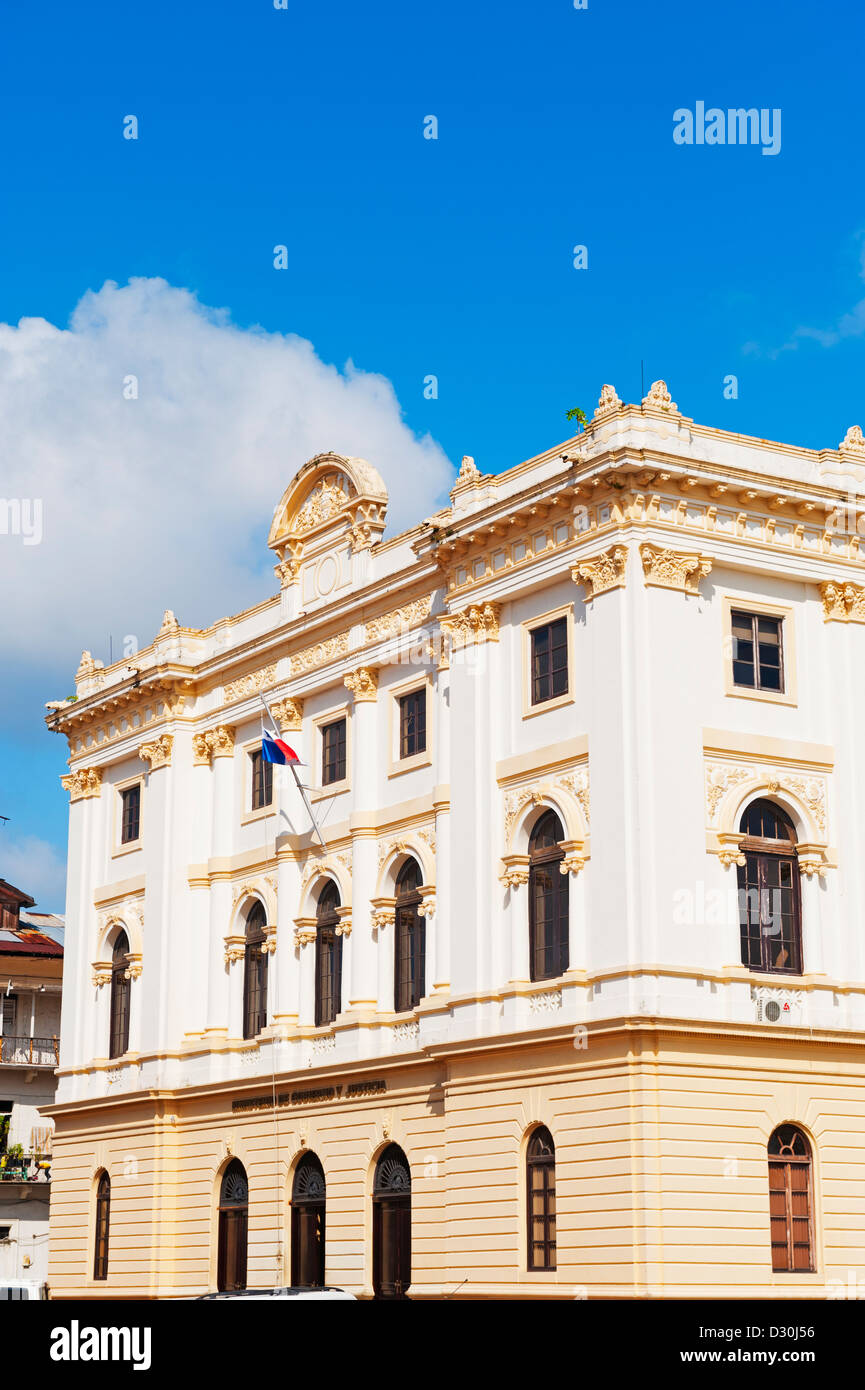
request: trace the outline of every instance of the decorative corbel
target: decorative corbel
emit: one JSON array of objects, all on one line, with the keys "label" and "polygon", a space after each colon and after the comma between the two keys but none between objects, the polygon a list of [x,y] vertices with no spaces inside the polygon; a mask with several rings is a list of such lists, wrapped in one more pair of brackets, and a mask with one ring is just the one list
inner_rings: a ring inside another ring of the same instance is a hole
[{"label": "decorative corbel", "polygon": [[337,909],[340,920],[335,929],[336,936],[350,937],[352,930],[351,907],[342,907]]},{"label": "decorative corbel", "polygon": [[395,897],[378,897],[370,900],[372,909],[371,918],[372,926],[377,930],[393,925],[395,921],[396,901]]},{"label": "decorative corbel", "polygon": [[92,963],[92,982],[94,986],[98,988],[111,982],[112,976],[112,964],[101,961],[96,961]]},{"label": "decorative corbel", "polygon": [[128,963],[124,973],[124,978],[128,980],[135,980],[139,979],[142,973],[142,957],[140,953],[133,953],[129,952],[126,957]]},{"label": "decorative corbel", "polygon": [[314,944],[317,936],[317,926],[315,918],[308,917],[295,919],[295,926],[294,937],[295,947],[299,949],[304,946]]},{"label": "decorative corbel", "polygon": [[423,917],[428,919],[436,913],[436,900],[435,885],[424,885],[420,889],[422,900],[417,909],[418,916]]},{"label": "decorative corbel", "polygon": [[228,934],[224,940],[224,957],[226,965],[240,960],[244,957],[246,941],[244,935],[240,934]]},{"label": "decorative corbel", "polygon": [[528,855],[520,854],[509,854],[501,857],[503,869],[499,876],[500,880],[511,888],[528,882],[530,860]]},{"label": "decorative corbel", "polygon": [[797,854],[800,874],[810,879],[815,875],[822,879],[827,875],[828,866],[826,862],[825,850],[821,846],[810,843],[800,843],[797,847]]},{"label": "decorative corbel", "polygon": [[559,864],[560,873],[564,875],[569,873],[575,876],[585,867],[586,858],[583,841],[566,840],[561,842],[564,852],[564,857]]},{"label": "decorative corbel", "polygon": [[746,862],[746,856],[741,852],[740,844],[744,834],[740,832],[720,832],[718,836],[719,846],[717,853],[722,865],[726,868],[733,864],[744,866]]},{"label": "decorative corbel", "polygon": [[263,950],[271,955],[275,953],[277,946],[277,925],[273,923],[266,925],[265,930],[266,936],[263,945]]}]

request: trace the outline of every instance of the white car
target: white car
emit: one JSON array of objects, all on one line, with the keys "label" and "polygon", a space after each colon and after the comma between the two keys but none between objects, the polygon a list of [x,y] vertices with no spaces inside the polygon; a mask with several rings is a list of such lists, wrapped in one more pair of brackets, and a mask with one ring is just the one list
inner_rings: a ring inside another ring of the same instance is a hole
[{"label": "white car", "polygon": [[217,1292],[197,1296],[197,1300],[224,1300],[229,1299],[262,1300],[266,1299],[329,1300],[356,1301],[356,1296],[342,1289],[331,1287],[297,1287],[287,1286],[268,1289],[248,1289]]}]

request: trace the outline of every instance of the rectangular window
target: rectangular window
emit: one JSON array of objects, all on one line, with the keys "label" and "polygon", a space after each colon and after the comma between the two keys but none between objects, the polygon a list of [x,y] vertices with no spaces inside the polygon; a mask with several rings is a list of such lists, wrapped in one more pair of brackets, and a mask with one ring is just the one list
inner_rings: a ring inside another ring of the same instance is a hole
[{"label": "rectangular window", "polygon": [[327,725],[322,728],[322,786],[344,781],[346,776],[346,720],[342,718]]},{"label": "rectangular window", "polygon": [[426,686],[419,690],[411,692],[399,698],[400,722],[400,759],[404,759],[426,751]]},{"label": "rectangular window", "polygon": [[531,703],[535,706],[568,693],[568,652],[567,619],[563,617],[531,630]]},{"label": "rectangular window", "polygon": [[140,796],[141,792],[140,783],[121,790],[121,843],[126,844],[137,841],[140,834]]},{"label": "rectangular window", "polygon": [[260,749],[250,754],[252,773],[252,784],[251,807],[253,811],[259,810],[271,805],[273,797],[273,764],[265,761]]},{"label": "rectangular window", "polygon": [[732,634],[733,683],[737,686],[780,693],[784,691],[782,619],[738,610],[731,610]]}]

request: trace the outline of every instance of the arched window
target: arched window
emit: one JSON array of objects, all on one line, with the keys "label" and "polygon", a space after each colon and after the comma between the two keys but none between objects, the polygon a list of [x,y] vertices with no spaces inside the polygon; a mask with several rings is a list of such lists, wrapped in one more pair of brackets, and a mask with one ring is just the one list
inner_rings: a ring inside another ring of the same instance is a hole
[{"label": "arched window", "polygon": [[323,1168],[315,1154],[307,1153],[300,1161],[296,1169],[292,1188],[291,1209],[292,1246],[291,1251],[291,1284],[296,1287],[323,1287],[325,1282],[326,1183]]},{"label": "arched window", "polygon": [[773,1272],[811,1272],[815,1269],[811,1147],[805,1134],[795,1126],[786,1124],[778,1127],[771,1136],[768,1145],[771,1248]]},{"label": "arched window", "polygon": [[559,817],[552,811],[546,811],[537,822],[529,840],[529,895],[530,979],[541,980],[558,977],[569,968],[569,896],[568,875],[559,869],[565,854],[561,844],[564,834]]},{"label": "arched window", "polygon": [[789,816],[778,806],[766,800],[757,800],[747,807],[740,821],[741,851],[745,857],[745,864],[738,867],[738,878],[742,963],[752,970],[798,974],[802,972],[800,884],[795,831]]},{"label": "arched window", "polygon": [[130,1006],[130,995],[131,983],[126,973],[128,968],[129,941],[125,931],[121,931],[117,937],[112,951],[112,968],[111,979],[109,1057],[114,1058],[122,1055],[128,1050],[129,1040]]},{"label": "arched window", "polygon": [[395,1012],[414,1009],[425,993],[425,919],[417,912],[422,900],[419,889],[422,883],[420,867],[414,859],[409,859],[399,872],[396,883],[394,974],[395,982]]},{"label": "arched window", "polygon": [[555,1146],[548,1128],[539,1127],[532,1134],[528,1145],[526,1162],[527,1168],[528,1270],[551,1270],[556,1268]]},{"label": "arched window", "polygon": [[96,1191],[94,1256],[94,1280],[107,1280],[108,1273],[110,1210],[110,1199],[111,1185],[108,1173],[103,1171],[99,1178]]},{"label": "arched window", "polygon": [[376,1299],[401,1299],[406,1297],[411,1281],[411,1177],[408,1162],[402,1150],[392,1143],[382,1153],[376,1166],[373,1188],[373,1286]]},{"label": "arched window", "polygon": [[342,969],[342,935],[338,935],[340,898],[336,884],[330,881],[323,888],[318,899],[315,968],[315,1025],[324,1025],[333,1022],[341,1007]]},{"label": "arched window", "polygon": [[245,935],[243,1017],[243,1038],[255,1038],[267,1024],[267,970],[268,954],[265,949],[266,931],[266,914],[263,905],[258,900],[250,910],[247,917]]},{"label": "arched window", "polygon": [[221,1182],[218,1222],[218,1250],[217,1287],[219,1292],[246,1288],[248,1219],[248,1184],[245,1169],[238,1159],[232,1159],[225,1171]]}]

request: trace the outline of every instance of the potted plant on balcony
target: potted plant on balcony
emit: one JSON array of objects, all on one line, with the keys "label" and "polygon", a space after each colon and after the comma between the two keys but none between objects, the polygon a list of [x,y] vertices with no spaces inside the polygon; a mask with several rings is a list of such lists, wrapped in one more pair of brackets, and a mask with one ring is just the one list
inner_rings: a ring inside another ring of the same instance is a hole
[{"label": "potted plant on balcony", "polygon": [[8,1146],[4,1160],[4,1176],[9,1177],[19,1177],[23,1171],[24,1167],[24,1155],[21,1143]]}]

